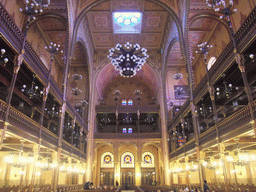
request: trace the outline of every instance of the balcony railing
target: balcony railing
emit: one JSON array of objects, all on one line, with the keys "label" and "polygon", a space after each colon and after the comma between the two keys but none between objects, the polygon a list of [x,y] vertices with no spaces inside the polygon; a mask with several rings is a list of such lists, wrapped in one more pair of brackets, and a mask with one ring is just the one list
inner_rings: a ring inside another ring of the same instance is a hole
[{"label": "balcony railing", "polygon": [[[235,113],[224,119],[218,125],[218,130],[219,134],[220,142],[223,141],[228,140],[236,136],[247,132],[252,130],[253,128],[251,122],[251,118],[250,111],[248,106],[246,106],[241,109]],[[216,130],[216,125],[199,135],[199,139],[200,149],[202,149],[216,144],[217,143],[216,139],[217,135]],[[180,154],[184,153],[184,146],[182,146],[175,151],[170,154],[170,158],[172,158]],[[194,146],[195,148],[195,142],[193,138],[191,141],[185,144],[186,152],[193,149]],[[256,99],[252,104],[254,112],[256,111]]]},{"label": "balcony railing", "polygon": [[94,135],[94,139],[105,139],[103,140],[110,139],[139,139],[160,139],[162,138],[162,134],[160,133],[95,133]]},{"label": "balcony railing", "polygon": [[[39,140],[40,124],[25,115],[16,109],[12,107],[11,106],[8,120],[9,119],[8,131],[9,131],[18,136],[22,136],[22,137],[27,139],[32,142],[38,143]],[[42,145],[46,146],[53,149],[57,150],[58,144],[58,135],[56,135],[49,130],[47,128],[43,127],[42,132]],[[70,144],[65,141],[62,142],[63,150],[67,152],[65,153],[70,153],[72,148],[73,153],[81,157],[85,157],[85,154],[75,147],[71,147],[71,144]],[[6,113],[7,106],[5,102],[1,100],[0,101],[0,121],[4,122],[4,118]]]},{"label": "balcony railing", "polygon": [[[96,108],[96,113],[115,113],[117,108],[116,106],[102,105],[96,105],[95,110]],[[160,108],[160,106],[158,105],[150,105],[146,106],[139,106],[139,109],[140,113],[158,113]],[[118,112],[121,113],[137,113],[138,108],[136,107],[138,106],[118,106]]]}]

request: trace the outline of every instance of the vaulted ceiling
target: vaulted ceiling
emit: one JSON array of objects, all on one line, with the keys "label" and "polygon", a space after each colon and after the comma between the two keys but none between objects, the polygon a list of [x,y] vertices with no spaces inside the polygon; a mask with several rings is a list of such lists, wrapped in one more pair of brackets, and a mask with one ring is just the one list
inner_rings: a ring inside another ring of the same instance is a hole
[{"label": "vaulted ceiling", "polygon": [[[149,53],[151,53],[152,58],[158,54],[159,58],[155,59],[156,63],[160,62],[163,49],[167,41],[170,42],[167,38],[171,33],[177,33],[177,27],[170,12],[171,9],[177,16],[181,26],[184,28],[182,34],[188,34],[189,46],[191,53],[191,57],[196,57],[194,52],[199,44],[209,39],[220,23],[213,15],[214,11],[206,5],[205,0],[191,0],[190,3],[188,23],[188,28],[183,26],[186,10],[184,1],[174,0],[165,1],[149,0],[110,0],[108,1],[101,1],[97,5],[97,1],[91,1],[90,6],[88,6],[86,14],[84,14],[84,18],[88,25],[88,31],[83,33],[92,40],[93,49],[94,53],[104,53],[104,58],[108,53],[108,49],[115,46],[118,43],[123,44],[127,42],[133,43],[138,43],[143,47],[147,48]],[[51,0],[51,3],[44,13],[44,18],[39,20],[38,23],[45,36],[49,41],[58,42],[64,46],[67,39],[67,30],[70,30],[71,26],[70,22],[73,21],[75,23],[85,4],[89,4],[89,2],[80,1],[72,2],[73,9],[76,13],[67,12],[71,5],[67,6],[66,0]],[[142,20],[142,26],[141,33],[133,34],[117,34],[113,33],[113,24],[112,13],[115,11],[138,11],[143,13]],[[175,69],[185,67],[185,60],[182,53],[183,43],[180,35],[169,49],[168,57],[166,61],[166,67]],[[85,47],[82,43],[76,43],[74,47],[71,63],[75,66],[83,66],[87,65],[88,59],[87,51]],[[146,75],[147,71],[144,68],[141,76],[138,72],[138,76],[145,82],[149,81],[150,73]],[[117,75],[113,73],[112,77],[109,77],[104,80],[110,79],[114,80]],[[153,84],[148,82],[148,88]],[[161,6],[164,1],[166,7]],[[162,66],[155,66],[159,69]]]}]

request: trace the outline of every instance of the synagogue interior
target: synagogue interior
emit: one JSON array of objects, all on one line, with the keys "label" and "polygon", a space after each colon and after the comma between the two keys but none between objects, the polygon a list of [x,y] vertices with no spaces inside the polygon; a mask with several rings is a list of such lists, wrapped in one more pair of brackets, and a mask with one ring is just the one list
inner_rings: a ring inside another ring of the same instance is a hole
[{"label": "synagogue interior", "polygon": [[115,192],[130,188],[137,192],[193,191],[203,191],[206,179],[210,191],[220,192],[245,191],[256,191],[256,24],[256,0],[85,0],[0,0],[0,187],[0,191],[25,192],[83,191],[87,182],[90,190],[107,190]]}]

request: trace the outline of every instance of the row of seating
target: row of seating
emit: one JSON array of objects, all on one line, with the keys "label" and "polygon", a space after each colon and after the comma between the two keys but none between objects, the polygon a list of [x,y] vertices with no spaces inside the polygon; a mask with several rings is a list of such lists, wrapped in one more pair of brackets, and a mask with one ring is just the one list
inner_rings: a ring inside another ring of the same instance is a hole
[{"label": "row of seating", "polygon": [[[0,188],[0,192],[53,192],[53,187],[50,185],[35,185],[31,190],[31,186],[27,185],[29,186],[11,186]],[[57,191],[58,192],[67,192],[75,190],[82,190],[83,186],[84,185],[74,185],[70,186],[66,185],[65,185],[58,186]]]},{"label": "row of seating", "polygon": [[57,192],[66,192],[78,190],[82,190],[83,189],[83,185],[59,185],[57,189]]},{"label": "row of seating", "polygon": [[[168,192],[172,191],[179,192],[189,192],[202,191],[200,188],[199,184],[192,184],[188,185],[184,184],[174,184],[171,186],[141,186],[140,188],[145,192]],[[227,192],[225,191],[234,192],[254,192],[256,191],[256,187],[253,185],[233,185],[225,186],[225,184],[223,183],[214,184],[210,183],[211,184],[208,184],[210,188],[210,192]],[[226,190],[226,187],[228,187],[228,190]]]},{"label": "row of seating", "polygon": [[231,184],[227,186],[225,186],[225,184],[223,183],[209,183],[209,186],[211,190],[216,192],[221,191],[225,191],[228,186],[228,191],[233,192],[252,192],[256,191],[256,186],[252,184],[252,185],[247,184],[247,185],[242,184],[234,185],[236,184]]},{"label": "row of seating", "polygon": [[40,192],[38,191],[43,192],[52,192],[52,188],[51,185],[35,185],[31,190],[31,186],[29,185],[25,185],[27,186],[9,186],[7,187],[5,186],[1,188],[0,189],[1,192]]}]

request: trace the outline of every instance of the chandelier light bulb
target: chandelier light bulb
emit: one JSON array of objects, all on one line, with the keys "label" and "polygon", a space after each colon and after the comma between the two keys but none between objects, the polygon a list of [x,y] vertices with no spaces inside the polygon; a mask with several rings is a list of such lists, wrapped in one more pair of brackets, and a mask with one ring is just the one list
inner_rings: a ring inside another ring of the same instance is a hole
[{"label": "chandelier light bulb", "polygon": [[1,49],[1,53],[2,55],[7,51],[5,49]]}]

